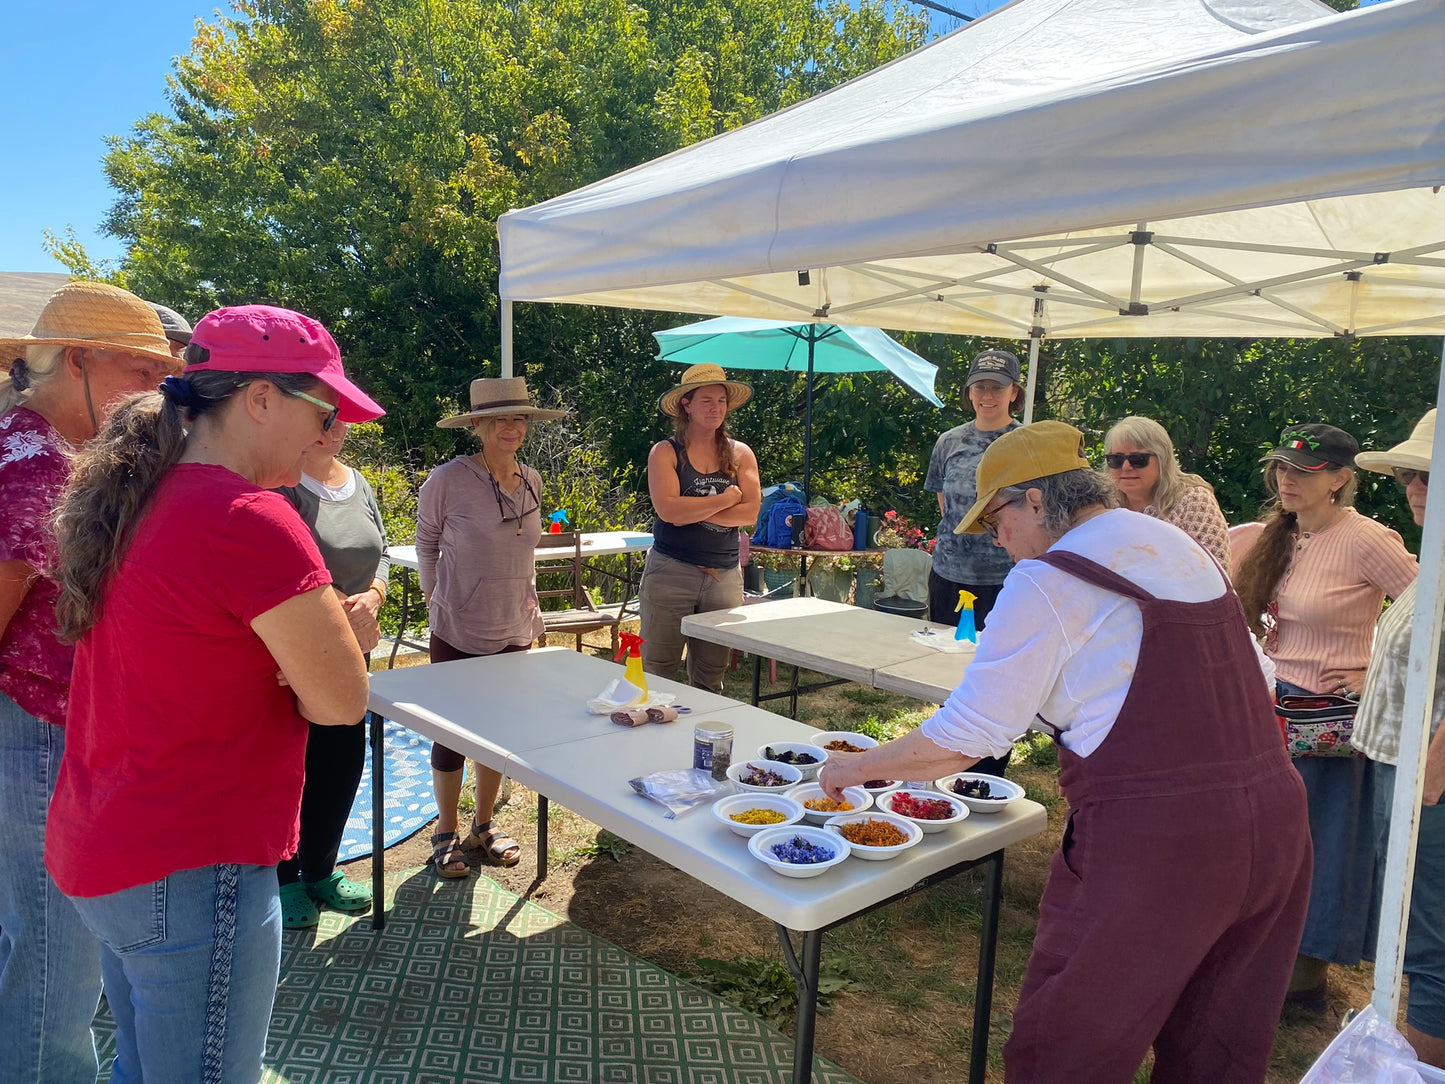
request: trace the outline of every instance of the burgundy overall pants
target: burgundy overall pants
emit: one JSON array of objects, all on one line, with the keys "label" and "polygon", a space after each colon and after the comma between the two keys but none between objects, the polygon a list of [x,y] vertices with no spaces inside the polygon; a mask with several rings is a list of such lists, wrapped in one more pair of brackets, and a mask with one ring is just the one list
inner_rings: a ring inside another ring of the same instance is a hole
[{"label": "burgundy overall pants", "polygon": [[1153,1045],[1155,1084],[1259,1084],[1264,1078],[1305,915],[1311,866],[1305,792],[1287,756],[1235,593],[1201,604],[1160,600],[1097,563],[1057,550],[1040,559],[1078,578],[1136,601],[1143,616],[1142,642],[1129,693],[1105,742],[1087,758],[1060,749],[1061,785],[1071,813],[1042,898],[1037,932],[1004,1057],[1008,1084],[1128,1084]]}]

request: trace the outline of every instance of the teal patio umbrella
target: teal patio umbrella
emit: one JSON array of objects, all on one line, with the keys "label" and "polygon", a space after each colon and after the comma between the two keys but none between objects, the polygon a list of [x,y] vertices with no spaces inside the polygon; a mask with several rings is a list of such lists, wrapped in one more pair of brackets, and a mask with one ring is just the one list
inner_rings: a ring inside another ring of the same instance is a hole
[{"label": "teal patio umbrella", "polygon": [[943,406],[933,390],[938,368],[876,328],[806,322],[796,323],[737,317],[722,317],[653,333],[660,346],[658,358],[686,365],[711,362],[728,369],[750,369],[806,373],[804,469],[803,490],[811,497],[811,441],[814,373],[850,373],[887,370],[908,387],[937,407]]}]

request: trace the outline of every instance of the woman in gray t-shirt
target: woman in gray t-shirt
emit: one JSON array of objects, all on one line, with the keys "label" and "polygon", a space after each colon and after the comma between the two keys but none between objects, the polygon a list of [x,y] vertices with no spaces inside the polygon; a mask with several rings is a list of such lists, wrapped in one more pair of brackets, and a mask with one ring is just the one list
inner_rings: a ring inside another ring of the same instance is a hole
[{"label": "woman in gray t-shirt", "polygon": [[1010,412],[1023,398],[1018,359],[1005,350],[986,350],[975,357],[966,380],[966,391],[976,419],[942,433],[934,447],[925,481],[925,489],[937,494],[941,513],[930,576],[930,621],[951,626],[957,625],[959,592],[965,589],[976,597],[974,609],[977,626],[982,628],[1013,562],[987,535],[954,534],[954,529],[976,500],[976,471],[985,449],[998,437],[1018,427]]},{"label": "woman in gray t-shirt", "polygon": [[[337,459],[350,425],[338,421],[303,455],[301,484],[279,490],[310,528],[362,652],[369,653],[380,640],[378,614],[387,589],[389,562],[381,514],[372,490],[360,473]],[[366,911],[373,899],[368,885],[346,879],[335,863],[363,770],[366,745],[363,720],[352,725],[335,727],[309,724],[297,854],[277,865],[284,928],[295,929],[317,925],[320,907],[351,913]]]}]

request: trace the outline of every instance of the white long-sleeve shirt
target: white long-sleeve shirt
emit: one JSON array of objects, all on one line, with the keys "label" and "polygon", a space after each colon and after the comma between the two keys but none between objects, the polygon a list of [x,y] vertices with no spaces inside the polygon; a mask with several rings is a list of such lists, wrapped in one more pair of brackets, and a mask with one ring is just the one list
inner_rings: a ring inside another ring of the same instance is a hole
[{"label": "white long-sleeve shirt", "polygon": [[[979,637],[975,657],[946,703],[921,726],[925,735],[941,747],[975,757],[1002,756],[1039,716],[1060,730],[1060,743],[1079,756],[1089,756],[1107,736],[1132,684],[1142,637],[1142,615],[1135,601],[1085,582],[1037,560],[1023,560],[1012,569]],[[1076,553],[1118,573],[1160,599],[1201,603],[1219,597],[1227,587],[1215,563],[1188,535],[1168,523],[1119,508],[1093,517],[1068,532],[1051,549]],[[1273,666],[1255,646],[1262,673],[1261,694],[1272,698]]]}]

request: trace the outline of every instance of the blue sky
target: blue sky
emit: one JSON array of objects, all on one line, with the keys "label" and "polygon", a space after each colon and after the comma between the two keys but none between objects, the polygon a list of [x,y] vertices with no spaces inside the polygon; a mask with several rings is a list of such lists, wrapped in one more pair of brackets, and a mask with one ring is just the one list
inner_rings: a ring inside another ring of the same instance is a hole
[{"label": "blue sky", "polygon": [[19,0],[5,4],[5,29],[0,46],[0,145],[9,149],[0,179],[0,271],[64,271],[42,248],[42,230],[62,231],[72,225],[94,258],[119,258],[122,246],[96,231],[113,198],[101,167],[106,136],[125,134],[140,116],[165,108],[165,78],[175,57],[189,52],[197,16],[212,17],[216,0],[135,0],[125,3],[70,0],[30,3]]},{"label": "blue sky", "polygon": [[[124,135],[140,116],[166,109],[165,80],[176,56],[188,54],[197,16],[212,19],[218,7],[213,0],[107,0],[54,0],[46,5],[15,0],[6,4],[5,31],[0,50],[0,144],[9,150],[0,179],[0,271],[64,271],[43,249],[43,230],[61,233],[70,225],[94,259],[119,259],[122,246],[97,231],[113,197],[101,167],[107,135]],[[973,15],[1000,5],[1000,0],[940,0],[946,5]]]}]

